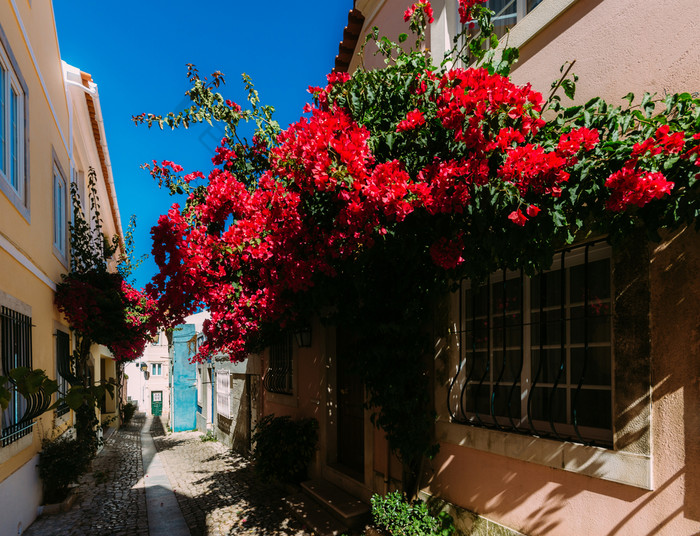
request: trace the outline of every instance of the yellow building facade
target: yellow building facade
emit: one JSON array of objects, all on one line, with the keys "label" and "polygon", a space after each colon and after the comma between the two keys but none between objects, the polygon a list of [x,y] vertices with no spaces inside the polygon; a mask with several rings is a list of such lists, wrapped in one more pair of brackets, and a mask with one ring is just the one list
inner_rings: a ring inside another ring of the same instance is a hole
[{"label": "yellow building facade", "polygon": [[[70,185],[74,180],[81,187],[83,200],[89,167],[96,170],[98,195],[101,201],[104,231],[109,236],[122,233],[97,88],[89,75],[61,61],[51,3],[4,0],[0,3],[0,317],[2,328],[0,332],[0,374],[19,365],[46,370],[49,377],[60,379],[57,370],[57,354],[73,349],[69,327],[53,304],[56,285],[69,270],[70,241],[69,223],[71,216]],[[20,534],[35,519],[41,500],[41,487],[36,466],[42,439],[57,436],[72,424],[72,412],[66,410],[50,411],[35,419],[23,421],[26,403],[18,397],[2,415],[2,436],[0,447],[0,534]],[[107,348],[97,346],[93,351],[93,377],[95,381],[116,377],[115,365]],[[104,408],[107,414],[116,412],[116,404],[108,399]]]}]

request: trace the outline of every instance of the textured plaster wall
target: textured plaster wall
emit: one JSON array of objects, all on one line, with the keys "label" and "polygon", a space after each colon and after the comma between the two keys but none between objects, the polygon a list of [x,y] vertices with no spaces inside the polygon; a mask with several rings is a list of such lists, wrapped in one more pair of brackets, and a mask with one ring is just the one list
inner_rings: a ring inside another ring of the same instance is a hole
[{"label": "textured plaster wall", "polygon": [[[377,26],[380,30],[380,36],[386,36],[397,43],[399,34],[407,33],[411,36],[406,43],[406,49],[416,43],[410,32],[408,25],[403,19],[403,14],[412,2],[407,0],[359,0],[356,5],[365,17],[365,21],[356,49],[356,54],[350,64],[349,70],[350,74],[362,66],[358,54],[366,36],[371,32],[373,27]],[[386,66],[383,56],[374,55],[377,49],[373,43],[369,43],[366,47],[364,57],[364,66],[366,70],[380,69]],[[430,30],[428,29],[426,42],[430,44]]]},{"label": "textured plaster wall", "polygon": [[[696,52],[700,49],[700,3],[695,0],[659,0],[641,3],[637,0],[578,0],[558,18],[521,48],[521,58],[511,76],[516,83],[531,82],[538,91],[548,94],[551,82],[559,78],[559,67],[566,61],[577,60],[573,70],[580,78],[577,87],[577,101],[582,102],[598,96],[617,102],[630,91],[639,96],[646,90],[659,93],[688,91],[695,92],[700,90],[700,63]],[[528,17],[542,17],[546,2],[530,13]]]}]

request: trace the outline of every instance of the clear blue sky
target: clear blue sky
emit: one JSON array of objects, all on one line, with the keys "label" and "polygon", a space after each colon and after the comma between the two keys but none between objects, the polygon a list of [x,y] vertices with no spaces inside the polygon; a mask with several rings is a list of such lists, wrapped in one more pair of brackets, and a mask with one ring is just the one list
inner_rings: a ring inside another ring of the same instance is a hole
[{"label": "clear blue sky", "polygon": [[[224,96],[244,105],[245,96],[239,75],[244,72],[251,76],[263,102],[277,108],[276,118],[283,127],[298,119],[309,96],[306,90],[309,85],[325,85],[325,75],[332,70],[352,0],[308,0],[301,2],[274,0],[246,2],[240,0],[187,2],[179,0],[126,0],[119,2],[97,2],[93,0],[56,0],[53,4],[62,59],[90,74],[98,85],[122,223],[125,229],[131,214],[137,215],[136,254],[149,253],[151,248],[150,229],[175,200],[160,190],[141,165],[152,160],[172,160],[184,166],[186,171],[201,170],[206,174],[210,169],[214,146],[221,138],[222,127],[206,127],[172,132],[136,127],[130,117],[141,112],[164,113],[181,109],[186,102],[184,95],[189,86],[186,76],[186,63],[194,63],[202,76],[218,70],[225,74],[226,85],[220,90]],[[143,286],[157,269],[150,257],[136,273],[136,285]]]}]

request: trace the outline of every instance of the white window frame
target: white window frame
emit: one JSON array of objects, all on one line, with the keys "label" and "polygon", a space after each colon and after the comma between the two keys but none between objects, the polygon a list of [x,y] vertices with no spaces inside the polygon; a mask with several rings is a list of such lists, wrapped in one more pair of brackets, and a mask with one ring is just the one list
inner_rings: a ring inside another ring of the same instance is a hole
[{"label": "white window frame", "polygon": [[162,376],[162,364],[160,363],[151,363],[151,376]]},{"label": "white window frame", "polygon": [[53,172],[53,245],[55,252],[65,265],[67,259],[68,241],[68,184],[56,159],[54,157]]},{"label": "white window frame", "polygon": [[216,371],[216,388],[217,406],[216,410],[219,415],[229,419],[231,418],[231,400],[230,377],[230,371]]},{"label": "white window frame", "polygon": [[[0,122],[2,126],[0,133],[0,152],[2,156],[0,163],[0,188],[25,218],[29,221],[29,203],[28,166],[27,149],[28,145],[27,112],[27,86],[22,78],[17,64],[13,56],[4,33],[0,27],[0,71],[4,72],[5,76],[0,76],[1,91],[0,96]],[[13,129],[10,99],[11,94],[16,95],[16,115]],[[15,150],[13,155],[11,137],[14,137]]]}]

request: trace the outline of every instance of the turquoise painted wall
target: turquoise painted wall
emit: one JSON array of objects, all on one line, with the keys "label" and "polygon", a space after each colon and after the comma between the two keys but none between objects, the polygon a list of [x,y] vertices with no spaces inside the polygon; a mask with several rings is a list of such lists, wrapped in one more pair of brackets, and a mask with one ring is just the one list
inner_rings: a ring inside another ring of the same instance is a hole
[{"label": "turquoise painted wall", "polygon": [[189,361],[193,354],[190,350],[194,345],[187,345],[196,335],[194,324],[179,325],[173,333],[173,343],[171,348],[173,365],[172,392],[172,428],[174,432],[193,430],[196,426],[196,366]]}]

